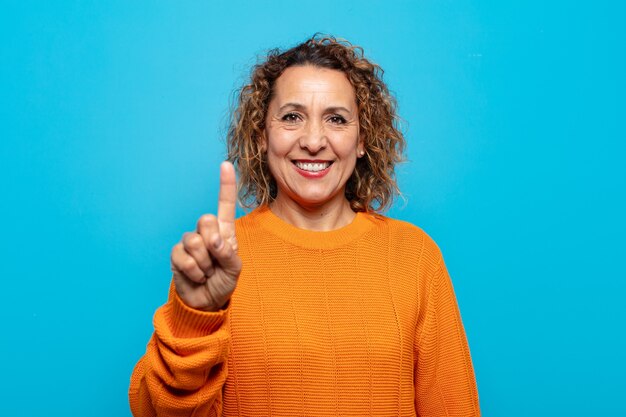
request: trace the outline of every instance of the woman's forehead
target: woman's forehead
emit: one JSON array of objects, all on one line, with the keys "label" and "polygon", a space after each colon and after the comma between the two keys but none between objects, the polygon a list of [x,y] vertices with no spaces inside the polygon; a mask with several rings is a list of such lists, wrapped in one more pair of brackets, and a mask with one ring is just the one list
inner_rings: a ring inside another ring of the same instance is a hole
[{"label": "woman's forehead", "polygon": [[295,66],[287,68],[277,80],[274,86],[274,96],[279,106],[283,106],[287,102],[293,102],[305,105],[310,101],[321,101],[326,102],[330,101],[338,105],[355,105],[355,94],[354,89],[345,74],[341,71],[311,66]]}]

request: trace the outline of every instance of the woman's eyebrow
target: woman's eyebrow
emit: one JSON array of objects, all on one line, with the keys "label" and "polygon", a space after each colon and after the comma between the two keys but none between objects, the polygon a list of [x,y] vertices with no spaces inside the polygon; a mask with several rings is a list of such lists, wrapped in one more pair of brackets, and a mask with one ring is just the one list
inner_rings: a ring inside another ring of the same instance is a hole
[{"label": "woman's eyebrow", "polygon": [[[300,103],[290,102],[283,105],[279,108],[279,112],[285,111],[287,109],[292,109],[300,111],[305,111],[306,107]],[[349,114],[353,114],[348,108],[341,106],[330,106],[323,111],[326,113],[331,113],[344,112]]]},{"label": "woman's eyebrow", "polygon": [[331,113],[344,112],[350,114],[352,114],[352,112],[348,109],[344,107],[340,106],[332,106],[334,107],[330,107],[325,110],[327,113]]},{"label": "woman's eyebrow", "polygon": [[293,108],[293,109],[301,111],[305,109],[305,106],[299,103],[291,102],[285,104],[279,108],[279,112],[281,112],[288,108]]}]

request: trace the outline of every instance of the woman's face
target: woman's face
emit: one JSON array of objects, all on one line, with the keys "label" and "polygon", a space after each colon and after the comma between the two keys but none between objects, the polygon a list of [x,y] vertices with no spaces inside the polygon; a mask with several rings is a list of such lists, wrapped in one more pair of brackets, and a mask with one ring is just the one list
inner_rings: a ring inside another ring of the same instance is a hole
[{"label": "woman's face", "polygon": [[345,204],[345,185],[352,174],[363,147],[359,134],[359,120],[354,89],[343,72],[311,66],[295,66],[287,68],[275,82],[273,94],[267,113],[264,148],[267,154],[268,165],[277,185],[276,204],[296,202],[301,207],[315,208],[330,204]]}]

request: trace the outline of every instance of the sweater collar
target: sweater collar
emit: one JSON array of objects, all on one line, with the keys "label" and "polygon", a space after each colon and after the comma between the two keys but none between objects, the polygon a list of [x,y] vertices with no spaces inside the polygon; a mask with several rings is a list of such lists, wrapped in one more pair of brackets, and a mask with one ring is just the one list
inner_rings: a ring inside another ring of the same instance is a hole
[{"label": "sweater collar", "polygon": [[351,223],[341,228],[330,231],[314,231],[298,228],[286,222],[274,214],[267,205],[256,208],[251,214],[251,220],[257,222],[262,228],[283,240],[299,247],[313,249],[331,249],[346,245],[359,238],[374,226],[374,220],[372,215],[361,212],[357,212],[355,217]]}]

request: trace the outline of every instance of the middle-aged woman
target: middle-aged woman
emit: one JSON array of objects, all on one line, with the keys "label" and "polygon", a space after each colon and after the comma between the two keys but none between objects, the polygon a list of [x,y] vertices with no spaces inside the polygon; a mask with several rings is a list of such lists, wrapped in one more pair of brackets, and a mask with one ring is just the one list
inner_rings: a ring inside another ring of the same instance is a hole
[{"label": "middle-aged woman", "polygon": [[185,233],[171,253],[173,280],[168,301],[154,316],[155,332],[131,377],[130,406],[135,416],[478,416],[480,412],[470,355],[450,279],[438,247],[420,228],[378,214],[389,205],[397,190],[393,169],[401,158],[405,140],[398,128],[394,101],[382,79],[382,69],[363,57],[361,49],[333,38],[315,37],[285,52],[274,50],[253,69],[250,83],[242,88],[228,135],[229,157],[239,171],[241,201],[256,209],[236,221],[237,188],[233,164],[222,163],[217,216],[202,215],[194,232]]}]

